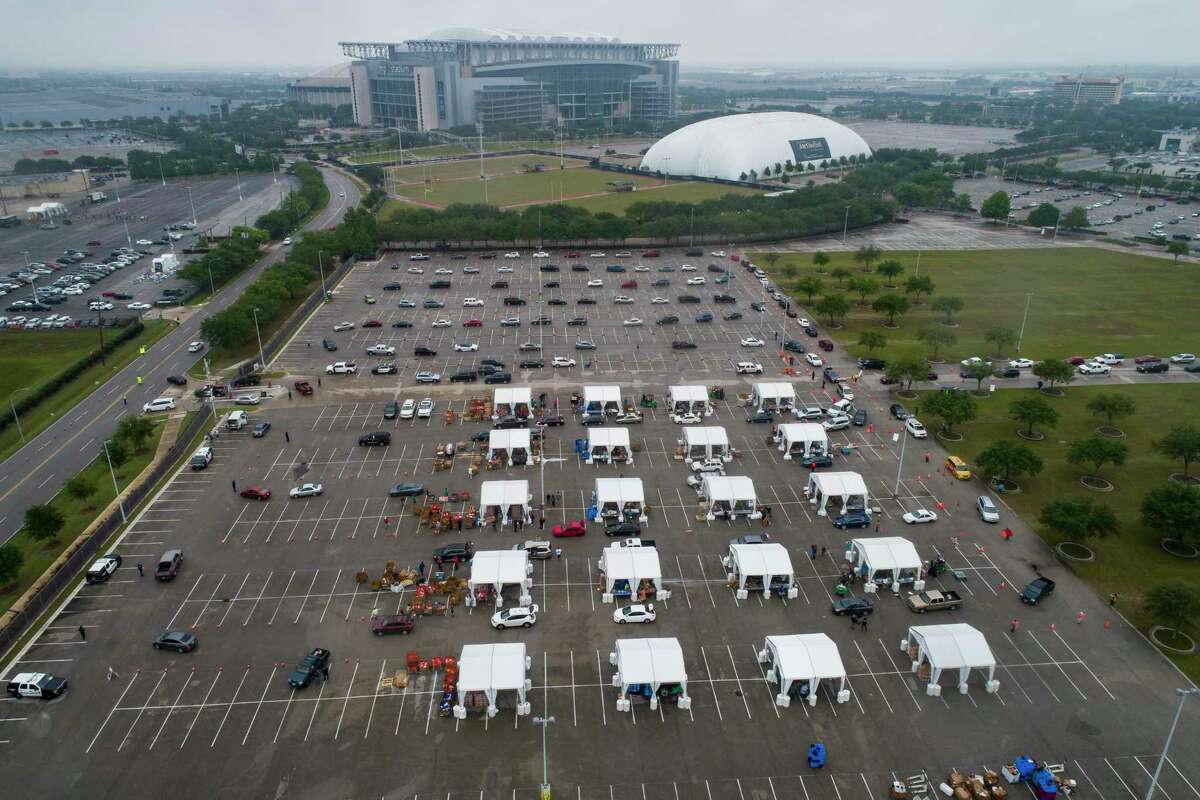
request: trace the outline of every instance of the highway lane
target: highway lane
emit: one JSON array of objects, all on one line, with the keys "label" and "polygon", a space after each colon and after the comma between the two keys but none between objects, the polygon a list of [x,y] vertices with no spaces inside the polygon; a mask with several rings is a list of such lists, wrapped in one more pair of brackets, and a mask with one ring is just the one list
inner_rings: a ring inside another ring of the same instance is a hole
[{"label": "highway lane", "polygon": [[[199,328],[204,318],[232,303],[266,266],[282,260],[286,249],[276,245],[252,268],[221,290],[218,295],[121,371],[0,465],[0,545],[11,538],[22,526],[24,510],[30,505],[45,502],[57,492],[65,481],[102,452],[102,442],[110,436],[123,415],[140,413],[143,404],[156,397],[167,387],[165,375],[185,373],[198,359],[197,354],[187,352],[188,343],[199,338]],[[331,192],[330,202],[324,210],[305,227],[311,230],[322,229],[334,224],[359,201],[359,192],[356,183],[336,171],[323,169],[322,173]],[[135,384],[139,374],[145,379],[142,386]]]}]

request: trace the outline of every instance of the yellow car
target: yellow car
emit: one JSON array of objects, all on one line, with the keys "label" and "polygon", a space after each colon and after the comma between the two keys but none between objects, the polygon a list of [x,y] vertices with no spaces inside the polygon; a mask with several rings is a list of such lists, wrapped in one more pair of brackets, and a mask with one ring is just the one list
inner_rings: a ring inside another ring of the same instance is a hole
[{"label": "yellow car", "polygon": [[962,460],[956,456],[951,455],[946,458],[945,465],[949,472],[955,477],[960,480],[967,480],[971,478],[971,472],[967,465]]}]

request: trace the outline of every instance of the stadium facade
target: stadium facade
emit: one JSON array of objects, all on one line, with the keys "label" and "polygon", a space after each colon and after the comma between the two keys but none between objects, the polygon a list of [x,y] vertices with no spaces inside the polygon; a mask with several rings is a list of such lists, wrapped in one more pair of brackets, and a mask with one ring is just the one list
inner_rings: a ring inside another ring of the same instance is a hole
[{"label": "stadium facade", "polygon": [[553,126],[560,123],[568,127],[584,122],[642,119],[658,122],[678,115],[678,44],[665,43],[626,43],[616,39],[589,34],[540,35],[508,30],[458,28],[435,32],[424,38],[395,43],[342,42],[343,53],[353,59],[350,70],[353,110],[357,124],[425,131],[482,123],[485,129],[498,125]]}]

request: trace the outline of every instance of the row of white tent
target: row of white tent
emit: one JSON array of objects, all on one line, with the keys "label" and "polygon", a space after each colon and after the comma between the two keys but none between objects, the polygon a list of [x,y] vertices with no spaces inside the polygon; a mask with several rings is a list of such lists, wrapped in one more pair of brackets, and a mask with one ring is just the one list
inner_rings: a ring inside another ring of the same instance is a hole
[{"label": "row of white tent", "polygon": [[[677,385],[668,388],[668,410],[695,413],[710,417],[714,412],[706,387],[702,385]],[[614,414],[623,411],[621,389],[619,385],[585,385],[582,392],[582,411],[594,410]],[[493,396],[493,407],[498,416],[509,414],[526,414],[532,406],[532,387],[511,387],[495,388]],[[28,210],[32,214],[37,206]],[[42,204],[47,206],[60,204]]]},{"label": "row of white tent", "polygon": [[[768,682],[778,687],[773,701],[780,707],[789,707],[794,695],[804,696],[812,707],[818,703],[818,688],[822,680],[837,684],[833,697],[839,705],[851,699],[846,670],[836,643],[824,633],[767,635],[756,654]],[[928,663],[931,676],[925,692],[931,696],[941,696],[940,676],[947,672],[956,673],[958,692],[967,695],[969,673],[976,668],[986,673],[985,689],[989,694],[999,691],[999,681],[995,679],[996,660],[983,634],[968,624],[958,624],[911,626],[899,648],[909,656],[911,672],[916,673]],[[616,706],[619,711],[631,710],[630,693],[649,694],[651,709],[656,709],[663,689],[676,689],[680,709],[691,709],[687,669],[679,639],[673,637],[617,639],[608,661],[616,669],[610,682],[618,691]],[[494,717],[498,710],[497,699],[500,692],[516,692],[516,712],[520,717],[531,712],[529,699],[531,660],[523,643],[466,644],[461,651],[454,717],[466,718],[466,694],[481,691],[487,698],[486,716]]]}]

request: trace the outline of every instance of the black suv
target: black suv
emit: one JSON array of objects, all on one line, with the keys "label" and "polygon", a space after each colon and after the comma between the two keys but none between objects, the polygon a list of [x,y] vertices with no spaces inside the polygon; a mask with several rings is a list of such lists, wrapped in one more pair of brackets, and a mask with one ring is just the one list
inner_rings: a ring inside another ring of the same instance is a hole
[{"label": "black suv", "polygon": [[1140,373],[1161,373],[1169,371],[1169,363],[1164,361],[1165,362],[1138,364],[1136,367],[1136,371]]},{"label": "black suv", "polygon": [[504,289],[509,287],[508,281],[504,280],[495,280],[491,285],[491,289]]},{"label": "black suv", "polygon": [[504,298],[503,305],[508,306],[522,306],[526,305],[526,301],[519,297],[509,296]]},{"label": "black suv", "polygon": [[458,382],[475,382],[478,378],[478,372],[474,370],[461,370],[452,374],[449,379],[451,383]]},{"label": "black suv", "polygon": [[416,346],[413,351],[414,356],[419,357],[436,357],[437,352],[425,346]]},{"label": "black suv", "polygon": [[588,324],[588,320],[586,316],[578,316],[570,319],[567,323],[568,326],[585,326]]},{"label": "black suv", "polygon": [[869,357],[864,357],[857,360],[859,368],[865,370],[881,370],[886,368],[886,361],[882,359]]},{"label": "black suv", "polygon": [[391,439],[390,433],[383,431],[363,433],[358,439],[359,446],[386,446],[390,445]]},{"label": "black suv", "polygon": [[701,302],[700,298],[694,295],[682,295],[677,297],[677,301],[682,304],[697,304]]},{"label": "black suv", "polygon": [[396,401],[392,400],[386,402],[383,413],[384,419],[395,419],[398,414],[398,405]]},{"label": "black suv", "polygon": [[659,318],[656,322],[657,325],[671,325],[679,323],[679,317],[674,315],[669,315]]},{"label": "black suv", "polygon": [[331,652],[327,649],[318,647],[314,649],[299,662],[289,677],[288,683],[291,688],[304,688],[319,676],[323,679],[328,676],[331,659]]},{"label": "black suv", "polygon": [[641,528],[639,524],[632,522],[618,522],[606,526],[604,531],[606,536],[611,537],[621,536],[626,537],[636,537],[640,536]]},{"label": "black suv", "polygon": [[431,290],[444,289],[451,289],[451,281],[442,279],[443,280],[435,280],[428,285]]},{"label": "black suv", "polygon": [[784,342],[783,347],[785,351],[802,354],[806,352],[805,344],[797,340],[789,339]]},{"label": "black suv", "polygon": [[677,340],[672,342],[672,349],[678,350],[691,349],[695,349],[698,347],[694,342],[682,340]]},{"label": "black suv", "polygon": [[338,347],[335,341],[329,338],[323,338],[323,346],[326,351],[332,352],[337,351]]},{"label": "black suv", "polygon": [[230,383],[231,387],[236,389],[241,388],[257,386],[261,385],[261,377],[256,374],[248,374],[234,378]]},{"label": "black suv", "polygon": [[158,562],[155,573],[155,578],[159,581],[169,581],[174,579],[177,575],[178,571],[183,559],[182,551],[178,549],[173,549],[163,553]]},{"label": "black suv", "polygon": [[512,415],[499,418],[494,425],[494,429],[509,429],[524,428],[528,427],[528,419],[519,417]]},{"label": "black suv", "polygon": [[727,294],[716,294],[713,298],[713,302],[719,304],[733,304],[737,302],[736,298],[734,296]]},{"label": "black suv", "polygon": [[392,327],[396,329],[407,329],[413,327],[411,322],[406,320],[398,320],[392,323]]},{"label": "black suv", "polygon": [[474,557],[475,549],[473,544],[469,542],[460,542],[456,543],[450,543],[437,548],[433,553],[432,559],[435,564],[452,563],[458,563],[461,561],[467,561]]},{"label": "black suv", "polygon": [[485,384],[507,384],[512,382],[512,377],[509,372],[499,371],[489,375],[484,379]]},{"label": "black suv", "polygon": [[544,368],[545,364],[544,360],[524,360],[519,363],[519,368],[524,369],[539,369]]}]

